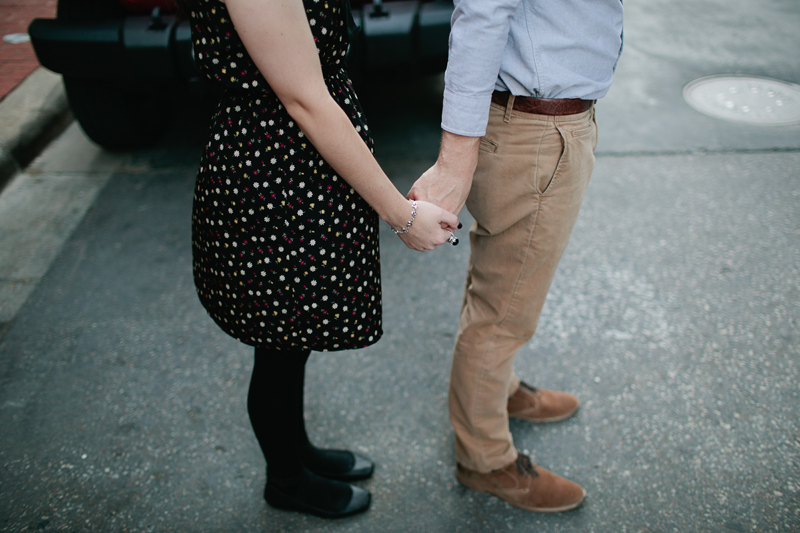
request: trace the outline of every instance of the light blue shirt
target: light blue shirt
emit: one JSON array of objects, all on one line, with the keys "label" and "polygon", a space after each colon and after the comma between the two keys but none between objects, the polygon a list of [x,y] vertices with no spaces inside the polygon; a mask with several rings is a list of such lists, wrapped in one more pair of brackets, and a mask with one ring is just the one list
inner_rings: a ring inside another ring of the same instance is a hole
[{"label": "light blue shirt", "polygon": [[621,0],[454,0],[455,9],[452,17],[448,64],[446,69],[442,129],[463,136],[481,136],[485,134],[492,91],[509,91],[515,95],[557,99],[574,98],[596,100],[607,94],[622,47],[623,8]]}]

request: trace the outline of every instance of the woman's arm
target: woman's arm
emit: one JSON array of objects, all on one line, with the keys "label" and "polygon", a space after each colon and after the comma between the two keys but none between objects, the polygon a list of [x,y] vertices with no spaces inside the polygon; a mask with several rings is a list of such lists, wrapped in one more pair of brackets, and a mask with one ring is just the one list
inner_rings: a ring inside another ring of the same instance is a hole
[{"label": "woman's arm", "polygon": [[[396,188],[382,170],[344,112],[331,96],[325,83],[316,47],[301,0],[226,0],[226,5],[238,33],[255,64],[289,113],[322,156],[376,211],[381,218],[397,229],[404,228],[411,215],[411,205]],[[418,250],[430,249],[446,241],[449,236],[448,230],[455,230],[458,223],[456,216],[426,202],[419,202],[418,215],[410,232],[401,237],[409,247]]]}]

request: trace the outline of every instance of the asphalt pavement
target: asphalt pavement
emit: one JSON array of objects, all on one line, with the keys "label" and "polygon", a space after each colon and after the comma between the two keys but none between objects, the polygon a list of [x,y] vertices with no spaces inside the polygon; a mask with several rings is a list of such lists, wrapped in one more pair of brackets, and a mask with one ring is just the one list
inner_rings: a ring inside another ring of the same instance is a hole
[{"label": "asphalt pavement", "polygon": [[[600,136],[595,170],[580,216],[549,295],[536,337],[520,351],[515,369],[528,383],[575,392],[584,402],[576,418],[549,426],[511,421],[516,444],[542,466],[582,483],[589,495],[584,507],[564,514],[532,514],[457,485],[454,474],[453,436],[446,410],[448,370],[468,256],[468,240],[423,254],[408,251],[387,227],[381,227],[385,337],[365,350],[311,355],[306,386],[307,425],[316,444],[356,449],[378,463],[374,478],[361,484],[373,493],[373,509],[355,518],[331,521],[270,509],[263,500],[264,462],[248,423],[245,399],[252,362],[251,350],[223,334],[200,307],[191,278],[190,219],[193,178],[203,138],[203,117],[180,105],[164,140],[152,150],[110,155],[94,148],[74,125],[0,194],[0,282],[10,275],[27,283],[0,312],[0,530],[9,531],[79,531],[648,532],[800,532],[800,186],[800,126],[770,127],[722,121],[698,113],[683,101],[680,90],[694,78],[716,74],[749,74],[800,83],[800,6],[786,1],[650,0],[626,4],[626,46],[611,93],[597,105]],[[375,136],[377,157],[403,192],[436,159],[442,83],[440,77],[373,87],[363,95]]]}]

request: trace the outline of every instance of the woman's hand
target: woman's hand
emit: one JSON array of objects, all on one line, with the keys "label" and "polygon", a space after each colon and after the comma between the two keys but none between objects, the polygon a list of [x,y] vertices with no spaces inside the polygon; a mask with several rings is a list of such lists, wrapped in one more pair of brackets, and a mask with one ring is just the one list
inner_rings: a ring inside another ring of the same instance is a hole
[{"label": "woman's hand", "polygon": [[451,231],[455,231],[459,225],[457,216],[431,203],[424,201],[417,201],[417,215],[407,233],[397,234],[409,248],[419,251],[433,250],[436,246],[448,241]]}]

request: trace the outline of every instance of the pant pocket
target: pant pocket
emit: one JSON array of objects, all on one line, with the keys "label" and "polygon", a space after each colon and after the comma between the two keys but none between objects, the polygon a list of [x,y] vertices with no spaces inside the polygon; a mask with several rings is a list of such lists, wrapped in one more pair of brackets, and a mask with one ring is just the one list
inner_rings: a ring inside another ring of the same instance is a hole
[{"label": "pant pocket", "polygon": [[482,234],[497,235],[535,210],[537,195],[528,178],[532,164],[533,156],[526,154],[505,154],[501,143],[495,152],[483,151],[483,144],[470,193],[466,202],[466,206],[478,225],[477,231]]},{"label": "pant pocket", "polygon": [[553,185],[557,178],[563,161],[567,155],[568,143],[568,138],[563,130],[556,126],[549,131],[547,137],[543,138],[538,151],[539,155],[537,159],[535,181],[538,193],[542,195],[546,195]]},{"label": "pant pocket", "polygon": [[593,169],[595,159],[593,153],[597,138],[597,129],[591,117],[587,117],[587,123],[563,125],[555,125],[563,142],[563,148],[555,168],[553,177],[542,192],[543,197],[564,193],[576,187],[584,190]]}]

